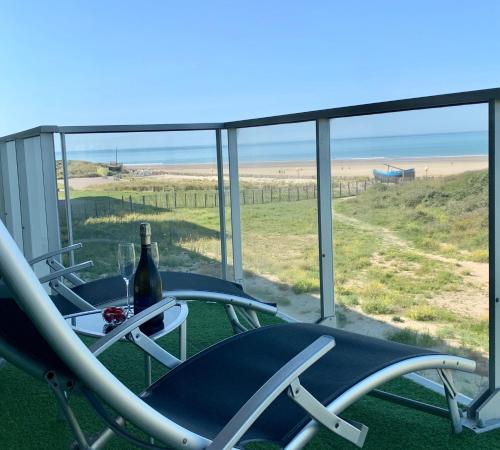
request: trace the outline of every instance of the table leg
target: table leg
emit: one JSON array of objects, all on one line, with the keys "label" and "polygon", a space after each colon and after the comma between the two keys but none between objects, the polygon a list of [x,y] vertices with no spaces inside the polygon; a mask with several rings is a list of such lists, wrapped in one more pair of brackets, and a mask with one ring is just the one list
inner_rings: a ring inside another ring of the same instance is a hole
[{"label": "table leg", "polygon": [[151,357],[147,354],[145,354],[145,365],[144,369],[145,373],[145,383],[146,387],[149,387],[152,383],[152,376]]},{"label": "table leg", "polygon": [[179,347],[181,361],[185,361],[187,357],[187,319],[180,325],[179,330],[179,343],[180,349]]}]

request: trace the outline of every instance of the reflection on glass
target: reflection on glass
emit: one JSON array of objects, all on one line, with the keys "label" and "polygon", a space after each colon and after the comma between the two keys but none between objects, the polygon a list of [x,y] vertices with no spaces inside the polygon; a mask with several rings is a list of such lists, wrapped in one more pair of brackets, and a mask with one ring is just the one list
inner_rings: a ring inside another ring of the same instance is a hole
[{"label": "reflection on glass", "polygon": [[317,209],[315,126],[311,123],[292,125],[241,129],[238,135],[238,157],[239,167],[243,265],[245,277],[245,288],[258,298],[276,303],[287,313],[303,321],[310,322],[317,320],[320,314]]},{"label": "reflection on glass", "polygon": [[157,268],[159,268],[160,259],[159,255],[158,244],[157,242],[151,242],[151,252],[152,258]]},{"label": "reflection on glass", "polygon": [[[77,260],[93,259],[94,267],[82,275],[87,279],[111,275],[115,267],[111,257],[118,242],[129,241],[137,244],[139,223],[146,221],[152,223],[154,239],[162,256],[162,267],[171,270],[186,271],[220,276],[219,212],[218,207],[215,132],[211,131],[191,132],[115,133],[107,134],[67,135],[66,139],[69,167],[74,241],[83,243],[83,249],[76,252]],[[62,172],[59,180],[62,185]]]},{"label": "reflection on glass", "polygon": [[478,375],[457,374],[458,388],[472,398],[487,381],[488,331],[488,178],[487,141],[487,108],[475,106],[332,120],[332,150],[335,286],[338,325],[349,330],[386,339],[471,357],[479,362]]}]

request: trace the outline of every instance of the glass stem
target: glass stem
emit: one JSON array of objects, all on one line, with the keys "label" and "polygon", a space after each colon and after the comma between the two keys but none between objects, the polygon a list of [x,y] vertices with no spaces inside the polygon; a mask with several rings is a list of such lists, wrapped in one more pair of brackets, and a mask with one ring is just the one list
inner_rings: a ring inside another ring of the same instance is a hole
[{"label": "glass stem", "polygon": [[130,304],[129,286],[129,280],[124,278],[126,286],[127,305],[127,317],[130,316],[131,309]]}]

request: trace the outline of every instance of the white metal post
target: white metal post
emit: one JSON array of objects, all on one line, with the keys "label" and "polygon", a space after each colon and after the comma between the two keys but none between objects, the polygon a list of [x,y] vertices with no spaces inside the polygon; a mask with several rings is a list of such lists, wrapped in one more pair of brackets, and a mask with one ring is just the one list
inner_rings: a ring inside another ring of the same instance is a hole
[{"label": "white metal post", "polygon": [[227,130],[228,136],[228,147],[229,169],[231,204],[231,216],[232,238],[233,259],[234,277],[236,282],[243,284],[244,280],[242,258],[242,246],[241,223],[240,200],[239,178],[238,161],[237,136],[237,129],[232,128]]},{"label": "white metal post", "polygon": [[[48,239],[46,204],[45,200],[41,143],[40,136],[23,139],[16,139],[15,143],[17,160],[17,167],[19,187],[19,194],[21,213],[23,244],[23,250],[27,259],[31,259],[42,254],[57,248],[49,248]],[[35,271],[39,277],[48,274],[49,270],[47,266],[37,266]]]},{"label": "white metal post", "polygon": [[316,122],[316,147],[317,181],[318,223],[319,249],[320,285],[321,303],[321,321],[335,325],[334,281],[333,264],[333,246],[331,173],[330,128],[330,119],[318,119]]},{"label": "white metal post", "polygon": [[[6,224],[6,212],[5,197],[6,193],[5,192],[5,188],[2,182],[0,180],[0,220]],[[0,142],[0,168],[1,168],[2,162],[2,155],[5,154],[6,150],[6,143],[4,142]],[[1,169],[0,170],[0,175],[1,173]]]},{"label": "white metal post", "polygon": [[[498,203],[500,200],[500,100],[490,102],[489,109],[490,126],[489,127],[489,139],[490,151],[493,155],[493,171],[490,165],[491,182],[490,180],[490,193],[493,193],[492,199],[490,194],[490,215],[493,219],[492,226],[490,232],[492,231],[490,250],[490,389],[500,391],[500,280],[500,263],[498,263],[500,256],[500,206]],[[498,417],[500,419],[500,404],[499,402]]]},{"label": "white metal post", "polygon": [[0,151],[0,170],[4,204],[4,218],[6,227],[22,251],[23,246],[19,189],[15,141],[9,141],[1,144]]},{"label": "white metal post", "polygon": [[[65,199],[66,222],[67,230],[67,245],[72,245],[73,243],[72,217],[71,204],[69,181],[68,164],[67,159],[66,146],[65,133],[60,133],[63,174],[64,189]],[[74,252],[72,250],[70,253],[70,264],[73,265],[75,264],[74,256]]]},{"label": "white metal post", "polygon": [[54,135],[51,133],[41,133],[40,138],[42,165],[43,184],[45,200],[45,210],[47,227],[48,245],[49,250],[59,249],[61,247],[57,187],[56,165],[55,156]]},{"label": "white metal post", "polygon": [[489,101],[489,301],[489,387],[475,399],[469,409],[469,417],[476,420],[479,427],[484,428],[495,428],[500,427],[500,281],[500,263],[498,263],[500,256],[500,131],[500,100]]},{"label": "white metal post", "polygon": [[227,245],[226,230],[225,207],[225,194],[224,181],[223,158],[222,145],[221,130],[217,128],[216,133],[217,168],[218,186],[219,218],[220,224],[220,239],[221,261],[221,271],[223,279],[227,279]]}]

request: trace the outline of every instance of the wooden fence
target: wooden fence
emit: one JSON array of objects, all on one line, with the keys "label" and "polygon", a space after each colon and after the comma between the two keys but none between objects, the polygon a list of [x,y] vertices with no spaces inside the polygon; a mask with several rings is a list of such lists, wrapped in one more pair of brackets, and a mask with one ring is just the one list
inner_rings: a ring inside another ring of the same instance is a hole
[{"label": "wooden fence", "polygon": [[[176,191],[172,190],[145,194],[122,195],[121,197],[111,196],[87,197],[72,199],[72,215],[75,220],[84,220],[91,217],[104,217],[134,213],[157,213],[182,208],[213,208],[218,207],[218,190],[206,190]],[[293,185],[279,186],[270,185],[255,189],[241,189],[240,194],[241,205],[250,205],[270,203],[290,202],[315,199],[317,195],[317,184],[291,184]],[[354,196],[364,191],[374,184],[370,179],[360,181],[343,181],[335,182],[332,186],[332,193],[334,198],[340,198]],[[229,190],[225,190],[225,196],[226,206],[230,206]],[[64,208],[64,202],[60,201],[60,208]]]}]

